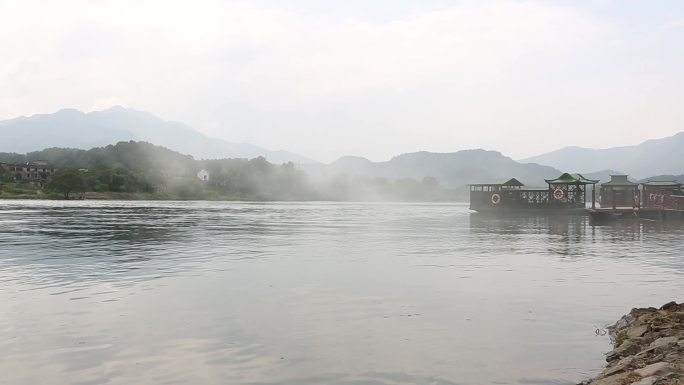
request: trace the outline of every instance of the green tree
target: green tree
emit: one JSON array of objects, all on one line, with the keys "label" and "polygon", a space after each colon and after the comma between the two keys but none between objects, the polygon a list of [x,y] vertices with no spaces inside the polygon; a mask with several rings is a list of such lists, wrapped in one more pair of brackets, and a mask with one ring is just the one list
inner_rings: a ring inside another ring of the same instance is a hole
[{"label": "green tree", "polygon": [[0,184],[3,183],[11,183],[13,180],[12,176],[10,173],[5,171],[0,166]]},{"label": "green tree", "polygon": [[80,170],[72,168],[66,168],[64,169],[60,169],[56,171],[48,185],[49,189],[62,193],[65,199],[69,199],[69,195],[73,192],[84,192],[86,188],[86,179]]}]

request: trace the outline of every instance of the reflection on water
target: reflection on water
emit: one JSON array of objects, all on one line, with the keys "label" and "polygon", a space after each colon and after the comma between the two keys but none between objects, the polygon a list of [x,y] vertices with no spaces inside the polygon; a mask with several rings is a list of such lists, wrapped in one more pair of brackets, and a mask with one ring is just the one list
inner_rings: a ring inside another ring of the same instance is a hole
[{"label": "reflection on water", "polygon": [[595,336],[595,329],[613,321],[634,306],[659,305],[682,294],[684,225],[673,223],[623,221],[605,226],[592,226],[585,217],[518,217],[497,218],[471,214],[463,204],[438,204],[138,202],[3,202],[0,210],[0,384],[164,384],[169,383],[240,384],[570,384],[594,374],[601,366],[608,339]]},{"label": "reflection on water", "polygon": [[[477,214],[470,214],[470,229],[472,234],[479,233],[491,235],[509,236],[511,242],[528,242],[531,234],[545,235],[546,246],[550,254],[573,257],[582,256],[616,258],[637,258],[641,263],[652,264],[662,267],[669,266],[678,270],[684,270],[684,261],[681,257],[684,250],[684,221],[656,221],[632,219],[619,220],[599,225],[593,225],[588,217],[555,215],[551,216],[535,216],[515,215],[499,217]],[[648,254],[657,253],[657,258],[644,259],[644,253]]]}]

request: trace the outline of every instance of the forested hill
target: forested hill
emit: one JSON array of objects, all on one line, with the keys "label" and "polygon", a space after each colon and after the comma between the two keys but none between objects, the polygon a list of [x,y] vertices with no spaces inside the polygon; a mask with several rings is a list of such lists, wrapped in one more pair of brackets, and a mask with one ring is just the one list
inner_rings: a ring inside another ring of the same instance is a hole
[{"label": "forested hill", "polygon": [[[0,162],[22,163],[39,159],[48,161],[59,168],[80,168],[88,181],[88,191],[97,192],[109,192],[150,193],[159,194],[159,198],[218,199],[295,200],[315,198],[312,190],[306,188],[305,175],[295,169],[293,164],[274,165],[268,162],[262,157],[252,159],[196,160],[191,156],[181,154],[163,147],[144,142],[129,141],[103,147],[97,147],[89,150],[53,148],[32,152],[26,154],[0,153]],[[202,169],[210,171],[211,179],[206,182],[200,181],[196,174]]]},{"label": "forested hill", "polygon": [[[9,153],[0,153],[0,162],[13,163],[24,163],[36,160],[46,160],[59,168],[81,169],[87,180],[87,191],[104,193],[111,192],[144,193],[151,194],[150,198],[173,199],[301,200],[356,200],[433,201],[464,200],[463,189],[457,191],[443,188],[435,178],[405,178],[393,180],[365,177],[351,177],[341,174],[325,180],[312,181],[304,171],[296,169],[293,163],[274,165],[262,157],[243,159],[198,160],[163,147],[144,142],[129,141],[88,150],[53,148],[23,154]],[[209,181],[201,181],[196,174],[203,169],[209,171]]]},{"label": "forested hill", "polygon": [[17,163],[24,163],[36,160],[46,160],[56,167],[63,168],[67,167],[76,168],[93,168],[104,167],[114,169],[122,169],[140,172],[155,172],[179,176],[185,175],[197,169],[197,163],[192,156],[184,155],[161,146],[157,146],[146,142],[131,142],[120,142],[115,145],[109,145],[105,147],[97,147],[87,150],[68,148],[50,148],[25,154],[9,153],[0,153],[0,162]]}]

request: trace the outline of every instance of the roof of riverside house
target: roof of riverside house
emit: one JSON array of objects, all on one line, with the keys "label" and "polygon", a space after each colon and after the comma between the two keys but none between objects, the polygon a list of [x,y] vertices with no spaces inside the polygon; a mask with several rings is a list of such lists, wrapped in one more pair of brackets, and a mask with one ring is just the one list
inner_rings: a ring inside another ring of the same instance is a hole
[{"label": "roof of riverside house", "polygon": [[675,181],[650,181],[650,180],[642,183],[644,186],[661,187],[681,187],[682,183]]},{"label": "roof of riverside house", "polygon": [[26,164],[8,163],[0,162],[0,167],[27,167],[27,165]]},{"label": "roof of riverside house", "polygon": [[14,168],[29,169],[29,170],[33,168],[39,169],[41,168],[46,169],[50,169],[52,172],[58,168],[46,161],[33,161],[35,162],[21,163],[8,163],[0,162],[0,169]]},{"label": "roof of riverside house", "polygon": [[46,160],[35,160],[27,163],[27,165],[32,166],[53,166]]},{"label": "roof of riverside house", "polygon": [[625,187],[638,186],[638,183],[633,182],[628,180],[628,175],[611,175],[611,179],[609,182],[603,183],[602,182],[601,186],[610,186]]},{"label": "roof of riverside house", "polygon": [[571,174],[569,173],[564,173],[556,179],[546,179],[545,181],[549,184],[595,184],[599,182],[599,180],[593,180],[585,178],[584,176],[578,173]]},{"label": "roof of riverside house", "polygon": [[497,186],[516,187],[520,187],[524,186],[524,184],[515,178],[512,178],[502,183],[501,182],[489,183],[478,183],[468,184],[471,186]]}]

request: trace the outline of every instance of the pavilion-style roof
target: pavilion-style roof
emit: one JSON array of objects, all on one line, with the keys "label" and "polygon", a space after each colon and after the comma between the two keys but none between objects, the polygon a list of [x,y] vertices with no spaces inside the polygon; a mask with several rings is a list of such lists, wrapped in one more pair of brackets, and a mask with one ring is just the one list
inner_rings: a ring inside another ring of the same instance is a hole
[{"label": "pavilion-style roof", "polygon": [[651,180],[641,183],[645,186],[652,187],[669,187],[678,188],[682,186],[682,183],[675,181],[649,181]]},{"label": "pavilion-style roof", "polygon": [[590,184],[595,184],[599,182],[599,180],[593,180],[585,178],[583,175],[576,173],[572,174],[568,173],[564,173],[556,179],[552,179],[544,180],[549,184],[585,184],[583,185]]},{"label": "pavilion-style roof", "polygon": [[524,184],[515,178],[512,178],[507,181],[503,183],[503,186],[517,187],[521,187],[525,185]]},{"label": "pavilion-style roof", "polygon": [[470,186],[495,186],[516,187],[520,187],[524,186],[524,184],[515,178],[512,178],[504,182],[486,183],[478,183],[470,184]]},{"label": "pavilion-style roof", "polygon": [[611,187],[609,186],[618,187],[631,187],[638,186],[638,183],[633,182],[629,181],[628,176],[629,175],[611,175],[611,179],[609,182],[603,183],[602,182],[601,186],[606,186]]}]

